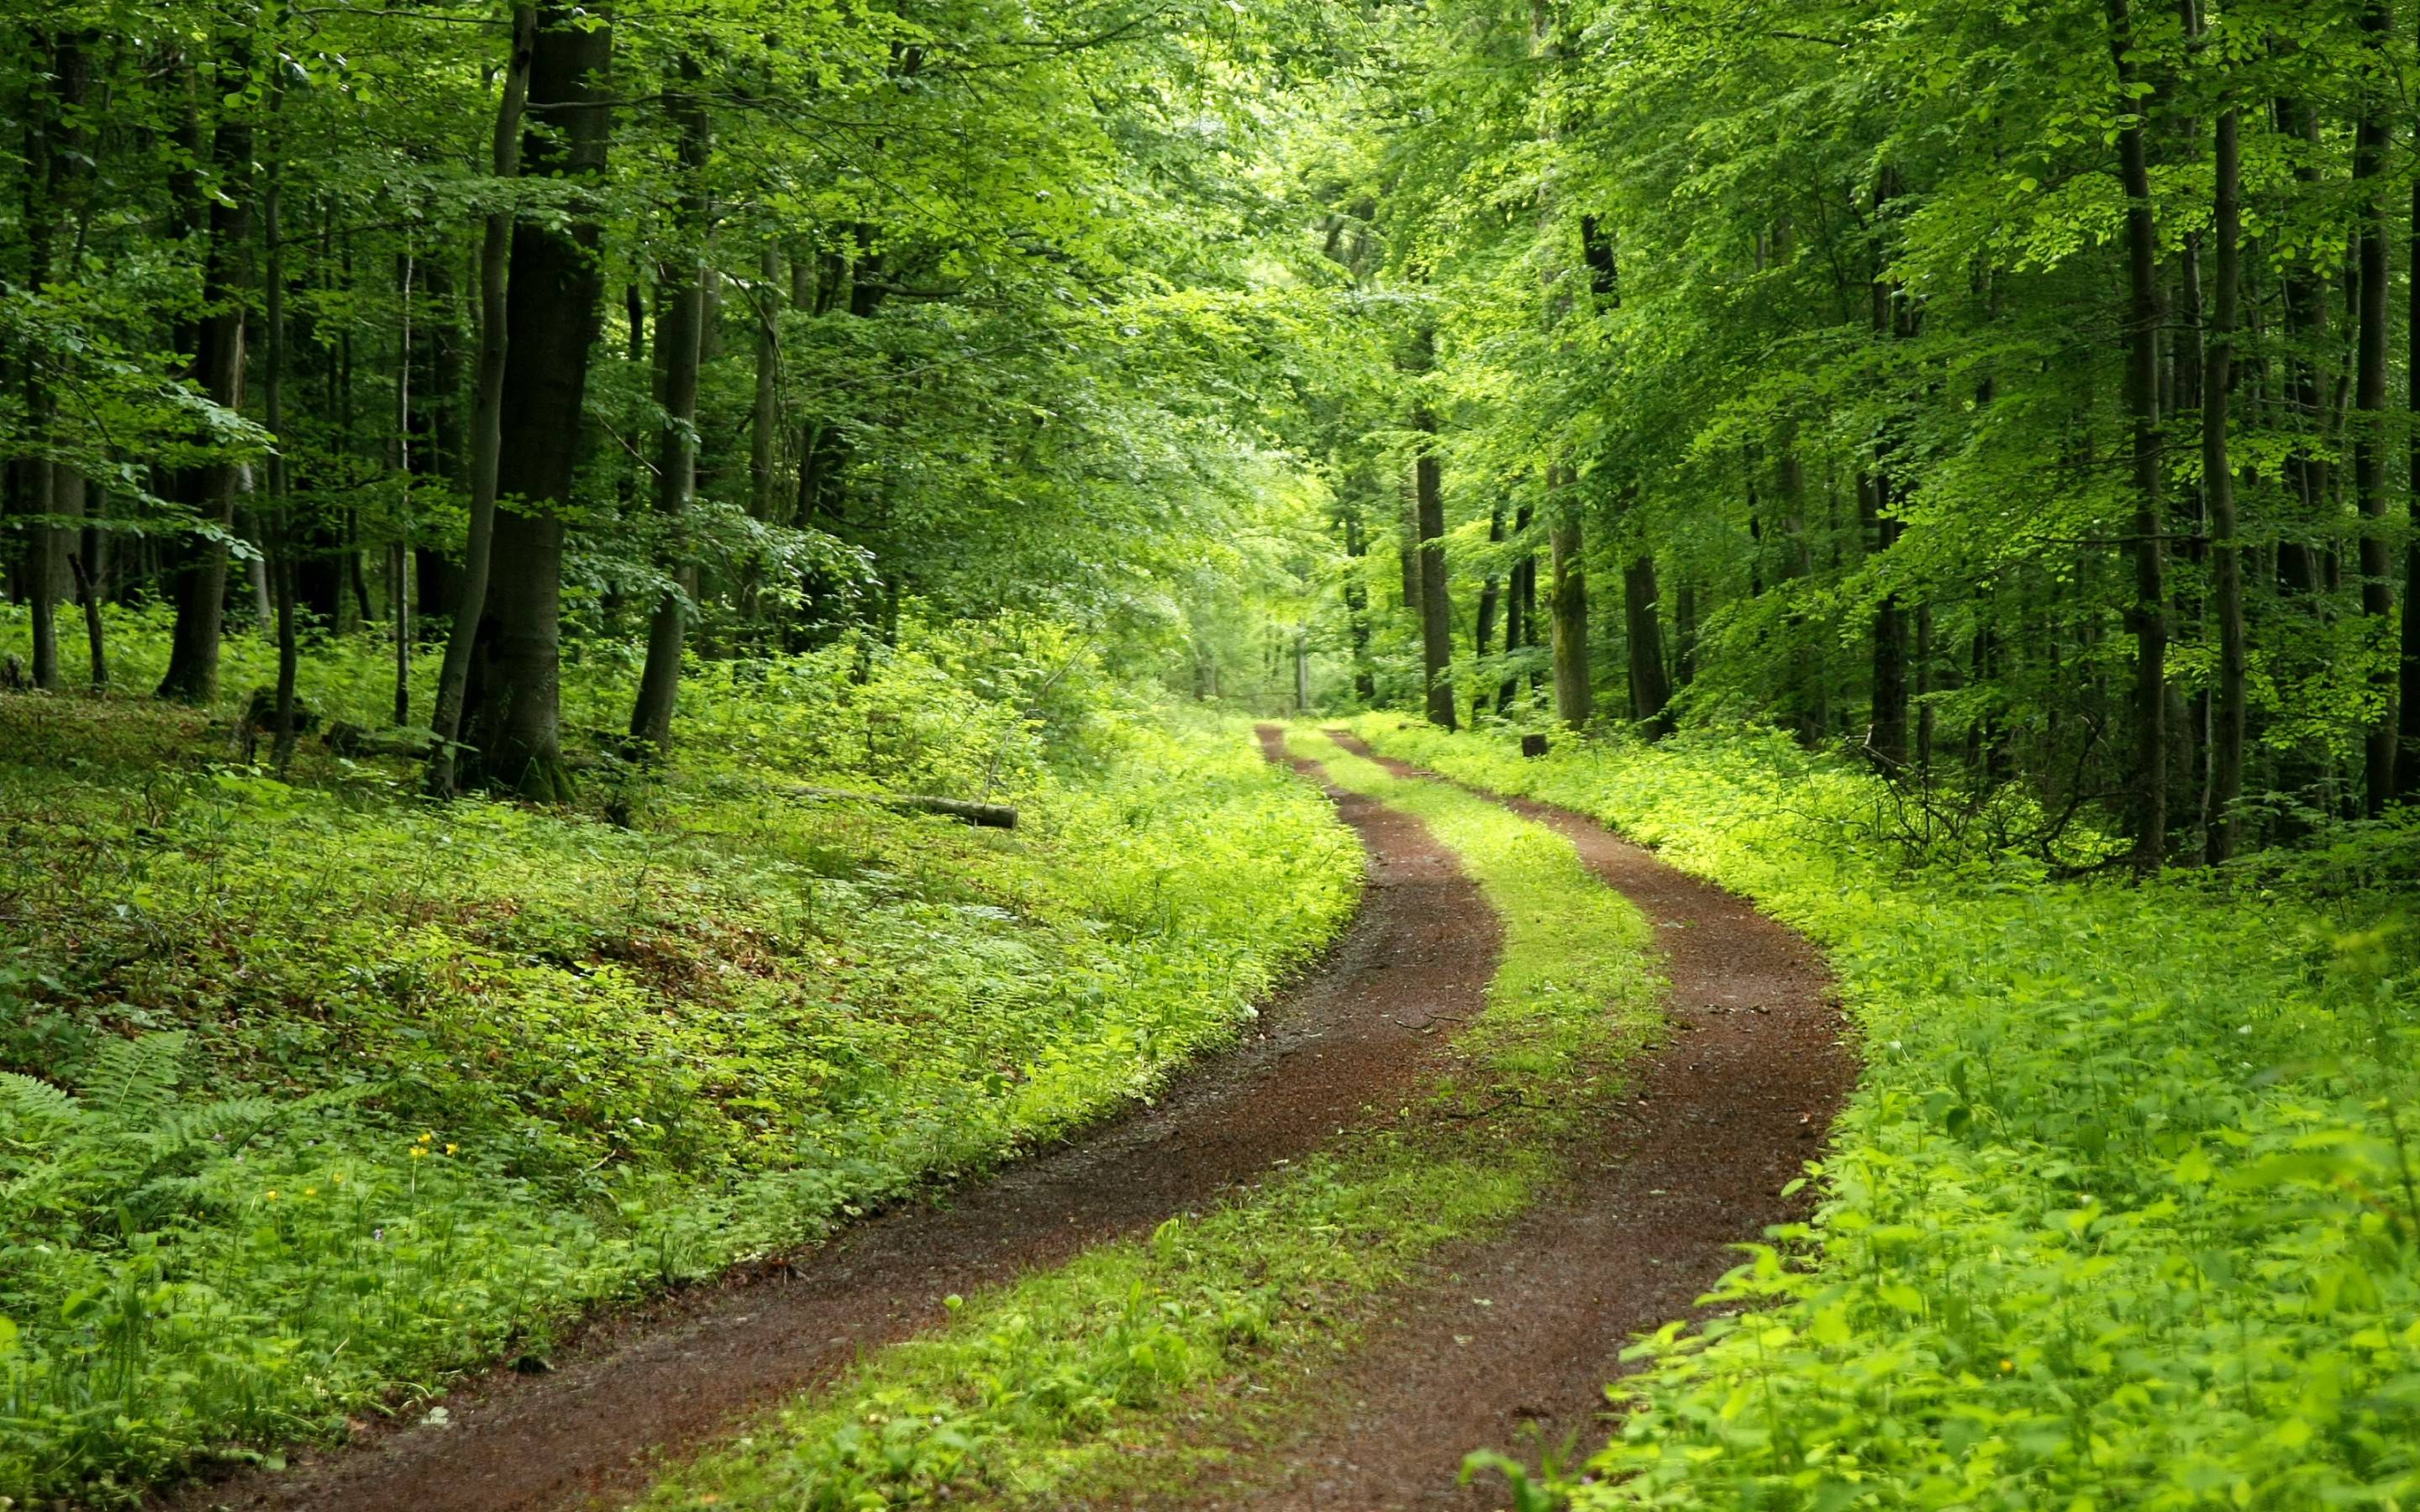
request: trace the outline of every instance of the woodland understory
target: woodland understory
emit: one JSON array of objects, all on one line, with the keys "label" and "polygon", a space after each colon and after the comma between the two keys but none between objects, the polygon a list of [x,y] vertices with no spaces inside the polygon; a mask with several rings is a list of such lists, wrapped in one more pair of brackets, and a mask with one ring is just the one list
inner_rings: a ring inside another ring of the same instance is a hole
[{"label": "woodland understory", "polygon": [[[1585,813],[1802,931],[1833,964],[1863,1080],[1806,1165],[1807,1222],[1746,1234],[1713,1312],[1644,1337],[1584,1443],[1472,1461],[1517,1506],[2412,1506],[2420,1492],[2420,6],[2387,0],[827,0],[8,2],[0,22],[0,1505],[115,1505],[426,1414],[473,1371],[550,1358],[578,1330],[1084,1134],[1230,1046],[1349,929],[1366,864],[1334,802],[1413,815],[1508,931],[1453,1066],[1403,1095],[1445,1134],[1355,1135],[1160,1228],[982,1294],[666,1473],[646,1505],[1173,1505],[1288,1453],[1277,1424],[1448,1245],[1485,1241],[1566,1180],[1564,1139],[1658,1040],[1646,925],[1503,795]],[[1256,751],[1245,717],[1280,719],[1331,796]],[[1472,790],[1392,775],[1319,732],[1331,725]]]}]

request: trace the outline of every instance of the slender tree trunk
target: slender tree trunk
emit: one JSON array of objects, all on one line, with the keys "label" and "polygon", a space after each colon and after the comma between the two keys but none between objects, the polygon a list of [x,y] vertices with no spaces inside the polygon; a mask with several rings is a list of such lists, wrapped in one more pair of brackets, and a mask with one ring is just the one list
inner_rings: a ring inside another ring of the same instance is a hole
[{"label": "slender tree trunk", "polygon": [[[1444,543],[1444,516],[1441,484],[1441,459],[1425,445],[1415,464],[1415,486],[1419,545],[1420,613],[1426,712],[1430,721],[1450,731],[1457,727],[1457,702],[1451,679],[1450,610]],[[1424,408],[1416,414],[1415,424],[1432,446],[1436,425]]]},{"label": "slender tree trunk", "polygon": [[[58,470],[46,460],[37,456],[23,461],[19,468],[24,487],[22,506],[35,520],[29,531],[25,561],[26,596],[31,618],[32,649],[31,681],[35,687],[48,691],[59,687],[59,653],[56,624],[55,579],[58,533],[50,520],[55,513],[55,476]],[[46,419],[37,411],[34,422],[39,425]]]},{"label": "slender tree trunk", "polygon": [[[213,136],[216,193],[210,202],[203,292],[204,309],[197,333],[193,374],[211,401],[230,410],[241,408],[246,312],[245,285],[251,237],[254,135],[248,104],[240,102],[227,110]],[[180,541],[169,585],[175,614],[168,664],[156,694],[163,699],[200,705],[216,698],[227,560],[226,547],[217,541]],[[180,486],[202,521],[226,531],[233,525],[240,469],[233,461],[216,461],[186,472]],[[241,78],[250,66],[248,43],[240,39],[230,48],[223,78]]]},{"label": "slender tree trunk", "polygon": [[[2366,82],[2356,129],[2353,173],[2362,218],[2357,248],[2359,273],[2354,434],[2354,495],[2363,528],[2358,548],[2361,604],[2379,642],[2387,641],[2394,609],[2391,554],[2384,528],[2386,512],[2384,413],[2387,385],[2386,342],[2389,264],[2385,205],[2379,192],[2392,136],[2380,83]],[[2397,724],[2394,703],[2397,680],[2381,661],[2372,683],[2385,708],[2365,734],[2364,806],[2368,816],[2378,817],[2394,791]],[[2360,22],[2365,46],[2382,70],[2391,21],[2387,0],[2366,0]]]},{"label": "slender tree trunk", "polygon": [[[1535,552],[1529,542],[1530,508],[1525,504],[1517,510],[1512,533],[1520,548],[1508,578],[1505,616],[1505,649],[1508,654],[1518,652],[1534,642]],[[1518,690],[1518,674],[1504,676],[1497,690],[1497,710],[1499,715],[1509,715]]]},{"label": "slender tree trunk", "polygon": [[[1575,506],[1560,501],[1549,530],[1551,643],[1554,690],[1558,718],[1569,729],[1582,730],[1592,717],[1592,692],[1588,646],[1589,621],[1582,527]],[[1559,492],[1559,477],[1550,479],[1549,496]]]},{"label": "slender tree trunk", "polygon": [[[515,219],[509,207],[498,206],[486,215],[478,270],[479,342],[470,440],[468,524],[458,603],[440,671],[431,721],[435,735],[426,786],[433,796],[454,797],[466,690],[475,643],[484,626],[492,566],[503,413],[509,341],[508,276]],[[499,188],[518,177],[536,24],[536,7],[523,3],[511,8],[512,29],[491,142],[490,172]]]},{"label": "slender tree trunk", "polygon": [[[2281,536],[2277,548],[2277,580],[2286,591],[2302,596],[2317,593],[2320,575],[2306,535],[2317,526],[2329,492],[2328,464],[2315,445],[2323,427],[2322,384],[2319,355],[2328,336],[2327,291],[2307,254],[2297,254],[2286,271],[2281,289],[2289,337],[2296,350],[2291,360],[2288,391],[2298,445],[2288,458],[2288,474],[2301,511]],[[2288,96],[2274,101],[2275,131],[2297,139],[2305,147],[2305,160],[2317,157],[2319,138],[2319,113],[2304,101]],[[2315,162],[2302,161],[2294,168],[2298,194],[2314,193],[2320,176]]]},{"label": "slender tree trunk", "polygon": [[101,585],[94,573],[88,570],[82,555],[71,551],[67,558],[83,609],[87,642],[91,689],[97,693],[106,690],[109,682],[102,615]]},{"label": "slender tree trunk", "polygon": [[[2118,131],[2121,180],[2126,196],[2130,296],[2126,397],[2133,431],[2133,602],[2130,614],[2137,645],[2132,704],[2135,730],[2133,815],[2133,864],[2138,872],[2157,872],[2164,862],[2168,754],[2165,665],[2167,644],[2161,452],[2158,410],[2159,245],[2150,195],[2146,124],[2138,113]],[[2129,0],[2108,0],[2112,50],[2121,85],[2131,87],[2138,78]]]},{"label": "slender tree trunk", "polygon": [[[77,213],[90,157],[82,115],[89,82],[89,65],[81,37],[37,37],[35,52],[46,73],[42,98],[26,111],[28,138],[22,177],[24,200],[23,232],[28,252],[27,288],[38,291],[52,280],[62,226]],[[62,685],[56,620],[61,566],[72,528],[59,522],[81,514],[82,479],[66,467],[38,458],[27,465],[28,508],[37,517],[28,533],[27,588],[32,625],[32,682],[39,689],[54,690]],[[38,445],[48,447],[57,399],[52,386],[29,368],[26,374],[26,424]]]},{"label": "slender tree trunk", "polygon": [[[2409,533],[2405,554],[2405,576],[2397,702],[2400,747],[2394,768],[2398,796],[2407,801],[2420,795],[2420,272],[2410,279],[2409,342],[2407,363],[2408,408],[2413,419],[2410,440],[2407,511]],[[2420,181],[2412,190],[2410,253],[2412,270],[2420,270]]]},{"label": "slender tree trunk", "polygon": [[[604,277],[595,253],[599,230],[584,206],[567,227],[534,218],[519,220],[512,234],[503,396],[498,425],[497,494],[528,500],[529,508],[498,513],[493,529],[491,575],[466,690],[466,727],[475,753],[469,776],[539,802],[566,798],[572,784],[562,760],[559,720],[560,567],[565,526],[560,505],[569,495],[577,463],[589,357],[600,326]],[[612,31],[558,2],[541,8],[531,57],[524,162],[531,174],[590,181],[601,176],[610,139]]]},{"label": "slender tree trunk", "polygon": [[1369,654],[1371,632],[1367,589],[1364,575],[1367,544],[1362,532],[1360,507],[1357,501],[1346,503],[1343,515],[1347,568],[1343,587],[1354,671],[1355,694],[1366,706],[1376,698],[1375,679]]},{"label": "slender tree trunk", "polygon": [[1627,664],[1631,718],[1653,739],[1668,733],[1668,707],[1671,694],[1659,614],[1659,594],[1653,555],[1643,552],[1625,564],[1623,575],[1624,621],[1628,653]]},{"label": "slender tree trunk", "polygon": [[760,245],[755,302],[754,387],[751,437],[751,513],[759,521],[771,521],[775,513],[777,439],[779,424],[779,247],[769,237]]},{"label": "slender tree trunk", "polygon": [[702,74],[693,55],[680,61],[681,90],[668,92],[667,111],[680,126],[680,250],[665,264],[659,290],[657,343],[666,420],[659,449],[657,509],[667,533],[665,569],[675,587],[661,594],[650,622],[645,663],[629,726],[630,735],[669,753],[684,640],[684,616],[698,589],[695,558],[681,535],[696,491],[696,413],[706,304],[703,248],[706,214],[703,180],[709,147],[706,109],[692,90]]},{"label": "slender tree trunk", "polygon": [[[1492,571],[1484,577],[1476,620],[1474,640],[1475,659],[1482,664],[1490,653],[1502,593],[1501,575]],[[1489,541],[1499,545],[1506,535],[1501,505],[1491,510]],[[1472,717],[1474,725],[1485,711],[1488,696],[1483,687],[1474,686]]]},{"label": "slender tree trunk", "polygon": [[[1876,601],[1870,635],[1870,673],[1871,694],[1868,748],[1876,762],[1892,773],[1905,766],[1909,759],[1906,616],[1895,591],[1885,591]],[[1872,472],[1858,479],[1859,514],[1870,554],[1879,558],[1897,542],[1900,522],[1887,513],[1889,482],[1878,460]]]},{"label": "slender tree trunk", "polygon": [[2212,865],[2226,861],[2237,851],[2241,825],[2237,808],[2242,791],[2247,702],[2247,663],[2241,546],[2229,442],[2229,408],[2241,285],[2241,228],[2239,112],[2230,104],[2220,113],[2213,132],[2214,287],[2211,291],[2202,389],[2204,487],[2210,521],[2211,597],[2219,641],[2218,678],[2211,708],[2208,777],[2206,856]]}]

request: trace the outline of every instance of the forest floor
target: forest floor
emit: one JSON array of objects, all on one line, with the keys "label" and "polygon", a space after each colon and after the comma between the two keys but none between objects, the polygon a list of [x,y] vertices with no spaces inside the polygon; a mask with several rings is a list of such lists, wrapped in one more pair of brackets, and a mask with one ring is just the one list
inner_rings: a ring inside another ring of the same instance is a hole
[{"label": "forest floor", "polygon": [[[1368,853],[1369,888],[1361,916],[1329,956],[1265,1011],[1249,1041],[1191,1072],[1155,1105],[1111,1121],[937,1203],[893,1210],[830,1243],[593,1328],[533,1376],[502,1368],[401,1425],[301,1461],[292,1470],[186,1488],[171,1507],[501,1509],[571,1507],[620,1501],[780,1400],[827,1382],[886,1344],[944,1325],[961,1298],[1201,1209],[1385,1113],[1442,1065],[1450,1027],[1478,1018],[1504,946],[1504,923],[1452,852],[1416,816],[1327,779],[1319,762],[1289,757],[1280,730],[1262,728],[1264,751],[1322,782]],[[1516,800],[1506,806],[1566,837],[1588,870],[1646,913],[1669,982],[1667,1027],[1584,1129],[1559,1143],[1555,1178],[1508,1227],[1438,1249],[1373,1300],[1344,1348],[1296,1387],[1287,1427],[1212,1413],[1198,1436],[1219,1440],[1219,1474],[1111,1491],[1099,1504],[1364,1509],[1499,1506],[1502,1482],[1459,1485],[1465,1454],[1491,1446],[1530,1463],[1600,1440],[1605,1389],[1632,1336],[1680,1316],[1738,1258],[1733,1247],[1803,1207],[1779,1194],[1809,1157],[1854,1075],[1823,966],[1807,943],[1731,895],[1679,872],[1578,814]],[[1425,777],[1400,763],[1376,759],[1396,779]]]}]

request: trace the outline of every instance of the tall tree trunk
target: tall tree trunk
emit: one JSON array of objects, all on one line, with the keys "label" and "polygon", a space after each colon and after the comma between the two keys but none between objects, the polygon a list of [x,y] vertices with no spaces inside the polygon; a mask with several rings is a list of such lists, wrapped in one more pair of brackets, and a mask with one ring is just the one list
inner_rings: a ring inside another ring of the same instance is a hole
[{"label": "tall tree trunk", "polygon": [[[210,205],[203,291],[204,312],[197,328],[193,375],[211,401],[230,410],[241,409],[246,309],[245,286],[250,255],[254,133],[247,102],[229,105],[213,136],[214,193]],[[175,609],[169,660],[156,695],[163,699],[201,705],[216,698],[227,562],[227,548],[218,541],[195,538],[178,542],[169,590]],[[225,532],[233,526],[240,470],[233,461],[216,461],[186,471],[179,481],[180,494],[202,522]],[[250,66],[249,42],[240,35],[229,48],[222,80],[243,77]]]},{"label": "tall tree trunk", "polygon": [[2247,703],[2247,662],[2241,548],[2229,444],[2229,409],[2241,282],[2241,226],[2239,112],[2230,104],[2220,113],[2213,131],[2214,286],[2211,290],[2202,386],[2203,474],[2210,526],[2211,598],[2219,642],[2218,678],[2211,712],[2205,855],[2212,865],[2229,859],[2238,846]]},{"label": "tall tree trunk", "polygon": [[2408,528],[2397,702],[2400,747],[2394,768],[2398,796],[2408,801],[2420,795],[2420,181],[2412,190],[2410,253],[2411,258],[2409,345],[2407,362],[2408,406],[2413,420],[2409,445]]},{"label": "tall tree trunk", "polygon": [[775,513],[777,445],[779,416],[779,247],[769,237],[760,245],[754,307],[757,317],[754,337],[754,388],[751,424],[751,514],[758,521],[771,521]]},{"label": "tall tree trunk", "polygon": [[645,663],[629,726],[630,736],[669,753],[684,640],[684,617],[698,590],[698,568],[684,535],[696,487],[696,418],[706,313],[706,285],[703,249],[706,214],[703,177],[709,149],[708,122],[703,101],[692,91],[702,75],[694,56],[684,54],[679,65],[682,88],[667,92],[666,110],[679,127],[679,251],[664,264],[658,297],[657,357],[663,382],[664,430],[659,440],[656,505],[666,537],[665,573],[675,586],[660,595],[650,621]]},{"label": "tall tree trunk", "polygon": [[[1568,729],[1583,730],[1592,716],[1592,691],[1588,645],[1589,621],[1582,525],[1575,506],[1564,501],[1549,505],[1557,511],[1549,529],[1551,642],[1554,692],[1558,717]],[[1559,492],[1560,478],[1550,471],[1549,498]]]},{"label": "tall tree trunk", "polygon": [[[2150,195],[2146,126],[2139,100],[2118,135],[2122,185],[2127,200],[2127,239],[2130,291],[2126,402],[2132,424],[2133,601],[2130,613],[2137,645],[2132,702],[2135,732],[2133,815],[2133,864],[2138,872],[2154,872],[2164,863],[2168,755],[2165,664],[2167,644],[2161,456],[2158,407],[2159,245]],[[2111,46],[2121,86],[2130,89],[2138,81],[2129,0],[2108,0]]]},{"label": "tall tree trunk", "polygon": [[[1528,539],[1530,508],[1522,504],[1516,513],[1512,535],[1519,548],[1510,573],[1505,598],[1505,649],[1508,655],[1520,651],[1533,642],[1535,551]],[[1508,715],[1518,690],[1518,674],[1509,674],[1501,680],[1497,695],[1497,710],[1499,715]]]},{"label": "tall tree trunk", "polygon": [[1451,679],[1450,612],[1444,543],[1441,461],[1433,449],[1435,427],[1434,417],[1423,408],[1415,414],[1415,426],[1426,440],[1415,465],[1415,487],[1419,546],[1420,614],[1426,713],[1432,722],[1450,731],[1457,727],[1457,702]]},{"label": "tall tree trunk", "polygon": [[109,683],[101,605],[101,584],[96,573],[88,569],[83,554],[70,551],[67,560],[83,609],[86,633],[91,689],[96,692],[105,691]]},{"label": "tall tree trunk", "polygon": [[[2353,171],[2362,216],[2357,251],[2359,276],[2354,433],[2355,502],[2364,525],[2358,547],[2362,608],[2381,648],[2390,633],[2394,604],[2390,547],[2384,530],[2386,509],[2383,423],[2387,385],[2386,340],[2389,268],[2385,203],[2379,190],[2391,137],[2381,83],[2366,80],[2356,130]],[[2394,703],[2397,680],[2381,658],[2372,687],[2385,707],[2365,734],[2364,806],[2369,817],[2378,817],[2394,791],[2397,724]],[[2387,0],[2366,0],[2360,22],[2365,46],[2381,72],[2391,19]]]},{"label": "tall tree trunk", "polygon": [[[1499,573],[1492,571],[1485,575],[1476,618],[1474,642],[1476,661],[1482,663],[1490,653],[1502,594],[1502,582]],[[1505,539],[1505,525],[1502,509],[1499,505],[1491,510],[1489,541],[1499,545]],[[1474,725],[1485,710],[1488,699],[1485,687],[1474,684],[1472,718]]]},{"label": "tall tree trunk", "polygon": [[1374,701],[1376,694],[1374,672],[1370,657],[1371,632],[1368,598],[1363,564],[1367,550],[1357,499],[1345,504],[1343,514],[1347,567],[1343,588],[1353,664],[1356,697],[1366,705]]},{"label": "tall tree trunk", "polygon": [[1654,739],[1668,732],[1668,709],[1671,691],[1661,628],[1655,563],[1652,554],[1643,552],[1626,563],[1623,573],[1624,621],[1628,650],[1627,665],[1631,718]]},{"label": "tall tree trunk", "polygon": [[[459,742],[473,648],[484,626],[491,575],[508,342],[507,284],[515,219],[509,207],[499,205],[485,217],[478,274],[479,344],[470,441],[468,525],[458,602],[441,668],[432,717],[435,738],[427,780],[427,791],[438,798],[451,798],[456,793]],[[519,176],[523,116],[527,100],[536,28],[535,5],[513,6],[511,37],[491,144],[490,169],[499,188]]]},{"label": "tall tree trunk", "polygon": [[[57,258],[56,240],[84,208],[91,158],[83,116],[91,72],[83,35],[34,39],[46,73],[44,99],[26,111],[28,139],[23,176],[24,205],[23,230],[28,252],[27,288],[38,292],[52,280]],[[37,517],[29,533],[28,594],[33,628],[31,675],[35,687],[51,691],[61,685],[56,618],[62,567],[75,527],[66,522],[82,515],[83,478],[63,465],[38,460],[29,465],[29,508]],[[37,444],[47,449],[57,398],[52,385],[27,371],[26,423]]]},{"label": "tall tree trunk", "polygon": [[[1885,591],[1876,601],[1870,635],[1870,712],[1867,744],[1871,756],[1886,771],[1896,772],[1908,763],[1908,674],[1905,613],[1895,591]],[[1899,521],[1888,513],[1889,481],[1878,459],[1872,471],[1857,479],[1859,513],[1869,553],[1878,557],[1887,552],[1898,539]]]},{"label": "tall tree trunk", "polygon": [[398,530],[389,548],[389,609],[393,638],[394,674],[393,722],[399,727],[409,725],[412,609],[411,569],[411,556],[413,458],[411,451],[412,396],[411,386],[413,305],[416,259],[408,243],[399,264],[401,304],[401,337],[396,379],[395,463],[401,488]]},{"label": "tall tree trunk", "polygon": [[[568,227],[535,218],[519,219],[512,233],[504,395],[499,420],[498,495],[526,499],[530,507],[498,515],[493,529],[491,578],[466,691],[466,723],[474,754],[469,774],[481,783],[542,802],[567,798],[572,783],[562,760],[559,721],[560,573],[564,529],[561,502],[568,497],[577,463],[588,363],[599,328],[604,285],[591,206],[582,205]],[[531,175],[594,181],[604,169],[613,116],[608,76],[613,52],[611,28],[556,0],[541,8],[531,58],[524,167]]]},{"label": "tall tree trunk", "polygon": [[[2317,527],[2330,490],[2327,461],[2316,447],[2323,426],[2323,387],[2319,355],[2328,336],[2327,288],[2307,254],[2297,254],[2286,271],[2281,290],[2289,336],[2296,349],[2290,364],[2289,403],[2298,444],[2288,459],[2288,473],[2301,515],[2281,536],[2277,548],[2277,579],[2282,588],[2300,596],[2317,593],[2319,582],[2319,563],[2304,533]],[[2318,111],[2304,100],[2287,96],[2274,101],[2275,131],[2300,139],[2306,151],[2293,170],[2300,194],[2315,193],[2320,174],[2316,162],[2320,135]]]}]

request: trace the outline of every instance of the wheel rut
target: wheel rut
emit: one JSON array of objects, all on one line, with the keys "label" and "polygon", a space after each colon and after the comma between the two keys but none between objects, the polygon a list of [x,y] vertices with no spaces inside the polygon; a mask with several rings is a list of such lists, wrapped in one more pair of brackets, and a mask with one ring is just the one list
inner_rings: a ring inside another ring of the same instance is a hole
[{"label": "wheel rut", "polygon": [[[1365,845],[1369,881],[1361,912],[1326,961],[1265,1010],[1242,1044],[1196,1069],[1158,1100],[935,1203],[906,1206],[854,1227],[822,1246],[592,1325],[539,1377],[499,1370],[445,1396],[443,1423],[370,1430],[348,1445],[302,1458],[292,1469],[190,1485],[155,1504],[166,1509],[267,1508],[364,1512],[511,1512],[608,1504],[641,1491],[661,1469],[795,1393],[830,1379],[866,1351],[942,1321],[945,1296],[1000,1283],[1216,1200],[1221,1193],[1317,1146],[1429,1067],[1442,1038],[1422,1030],[1477,1013],[1499,953],[1501,928],[1477,888],[1415,818],[1331,788],[1340,814]],[[1271,761],[1290,760],[1274,726],[1259,734]]]},{"label": "wheel rut", "polygon": [[[1680,1316],[1740,1257],[1733,1246],[1805,1212],[1805,1198],[1784,1199],[1779,1191],[1813,1157],[1856,1072],[1826,970],[1811,944],[1734,895],[1681,872],[1581,813],[1481,793],[1572,839],[1585,863],[1651,918],[1671,984],[1668,1038],[1638,1065],[1626,1114],[1572,1151],[1570,1183],[1491,1241],[1457,1248],[1398,1301],[1319,1396],[1346,1405],[1273,1454],[1243,1486],[1186,1501],[1194,1509],[1254,1508],[1254,1512],[1479,1512],[1507,1504],[1500,1478],[1456,1485],[1465,1452],[1491,1446],[1532,1465],[1570,1443],[1583,1456],[1610,1431],[1604,1384],[1626,1371],[1618,1356],[1635,1335]],[[1345,732],[1330,735],[1402,778],[1435,776],[1376,753]]]}]

